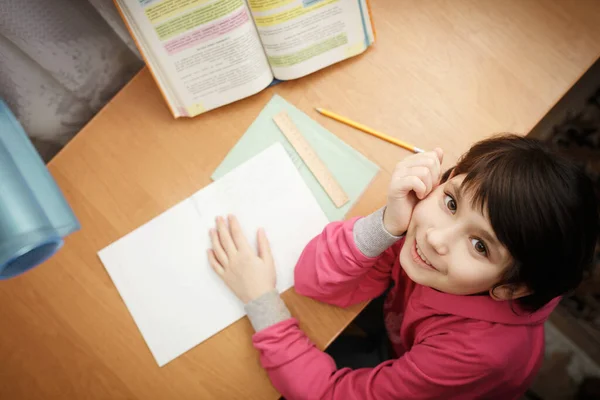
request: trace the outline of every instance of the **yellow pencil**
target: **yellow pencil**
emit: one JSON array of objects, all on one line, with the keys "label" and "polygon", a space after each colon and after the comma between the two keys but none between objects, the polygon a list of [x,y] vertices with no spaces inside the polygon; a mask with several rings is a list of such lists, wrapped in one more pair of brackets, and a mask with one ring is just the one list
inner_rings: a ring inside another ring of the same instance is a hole
[{"label": "yellow pencil", "polygon": [[355,128],[396,145],[411,151],[415,153],[420,153],[424,152],[424,150],[400,140],[383,133],[375,130],[364,125],[350,120],[342,116],[322,108],[315,108],[319,113],[335,120]]}]

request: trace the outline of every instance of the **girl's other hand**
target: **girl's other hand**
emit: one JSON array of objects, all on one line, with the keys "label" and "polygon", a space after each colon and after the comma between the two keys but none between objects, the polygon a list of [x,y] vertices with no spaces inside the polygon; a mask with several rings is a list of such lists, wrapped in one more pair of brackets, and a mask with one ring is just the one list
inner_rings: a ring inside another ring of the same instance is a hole
[{"label": "girl's other hand", "polygon": [[208,251],[209,262],[213,269],[223,280],[236,296],[245,304],[276,288],[276,271],[269,244],[263,229],[258,230],[258,253],[252,248],[243,234],[237,218],[229,215],[227,223],[223,217],[218,217],[216,221],[217,229],[211,229],[210,236],[213,248]]}]

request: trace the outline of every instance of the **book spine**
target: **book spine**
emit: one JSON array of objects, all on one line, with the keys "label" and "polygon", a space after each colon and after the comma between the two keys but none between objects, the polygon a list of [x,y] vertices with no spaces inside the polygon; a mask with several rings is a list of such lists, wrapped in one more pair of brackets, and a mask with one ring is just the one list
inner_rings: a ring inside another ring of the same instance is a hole
[{"label": "book spine", "polygon": [[370,0],[366,0],[367,7],[370,20],[371,27],[373,31],[373,36],[374,42],[375,42],[377,38],[377,34],[374,22],[371,4]]},{"label": "book spine", "polygon": [[119,14],[132,38],[153,78],[162,96],[170,111],[174,118],[178,118],[183,116],[176,112],[175,106],[170,103],[166,94],[164,90],[161,85],[153,66],[149,61],[147,56],[145,53],[143,48],[138,41],[138,39],[130,25],[119,3],[119,0],[113,0]]}]

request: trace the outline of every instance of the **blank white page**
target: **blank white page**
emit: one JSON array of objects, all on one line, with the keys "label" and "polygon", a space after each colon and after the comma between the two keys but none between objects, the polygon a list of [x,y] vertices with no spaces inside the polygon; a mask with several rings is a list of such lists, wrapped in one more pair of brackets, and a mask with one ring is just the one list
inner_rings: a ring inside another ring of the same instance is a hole
[{"label": "blank white page", "polygon": [[282,146],[278,142],[220,179],[99,252],[99,256],[133,317],[158,364],[162,366],[244,316],[243,304],[234,296],[209,266],[206,253],[210,246],[208,230],[215,225],[215,218],[219,215],[235,214],[252,244],[256,247],[256,232],[259,227],[265,228],[271,246],[277,269],[277,287],[281,292],[293,286],[293,270],[302,250],[311,239],[322,231],[328,220]]}]

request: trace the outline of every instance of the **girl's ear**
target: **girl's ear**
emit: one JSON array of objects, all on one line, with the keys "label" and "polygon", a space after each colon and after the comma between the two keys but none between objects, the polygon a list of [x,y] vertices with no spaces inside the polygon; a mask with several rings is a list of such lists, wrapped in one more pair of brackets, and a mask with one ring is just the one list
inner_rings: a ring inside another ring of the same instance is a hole
[{"label": "girl's ear", "polygon": [[489,290],[489,294],[494,300],[499,301],[512,300],[529,295],[533,293],[533,291],[523,284],[503,284],[505,285],[496,286]]}]

